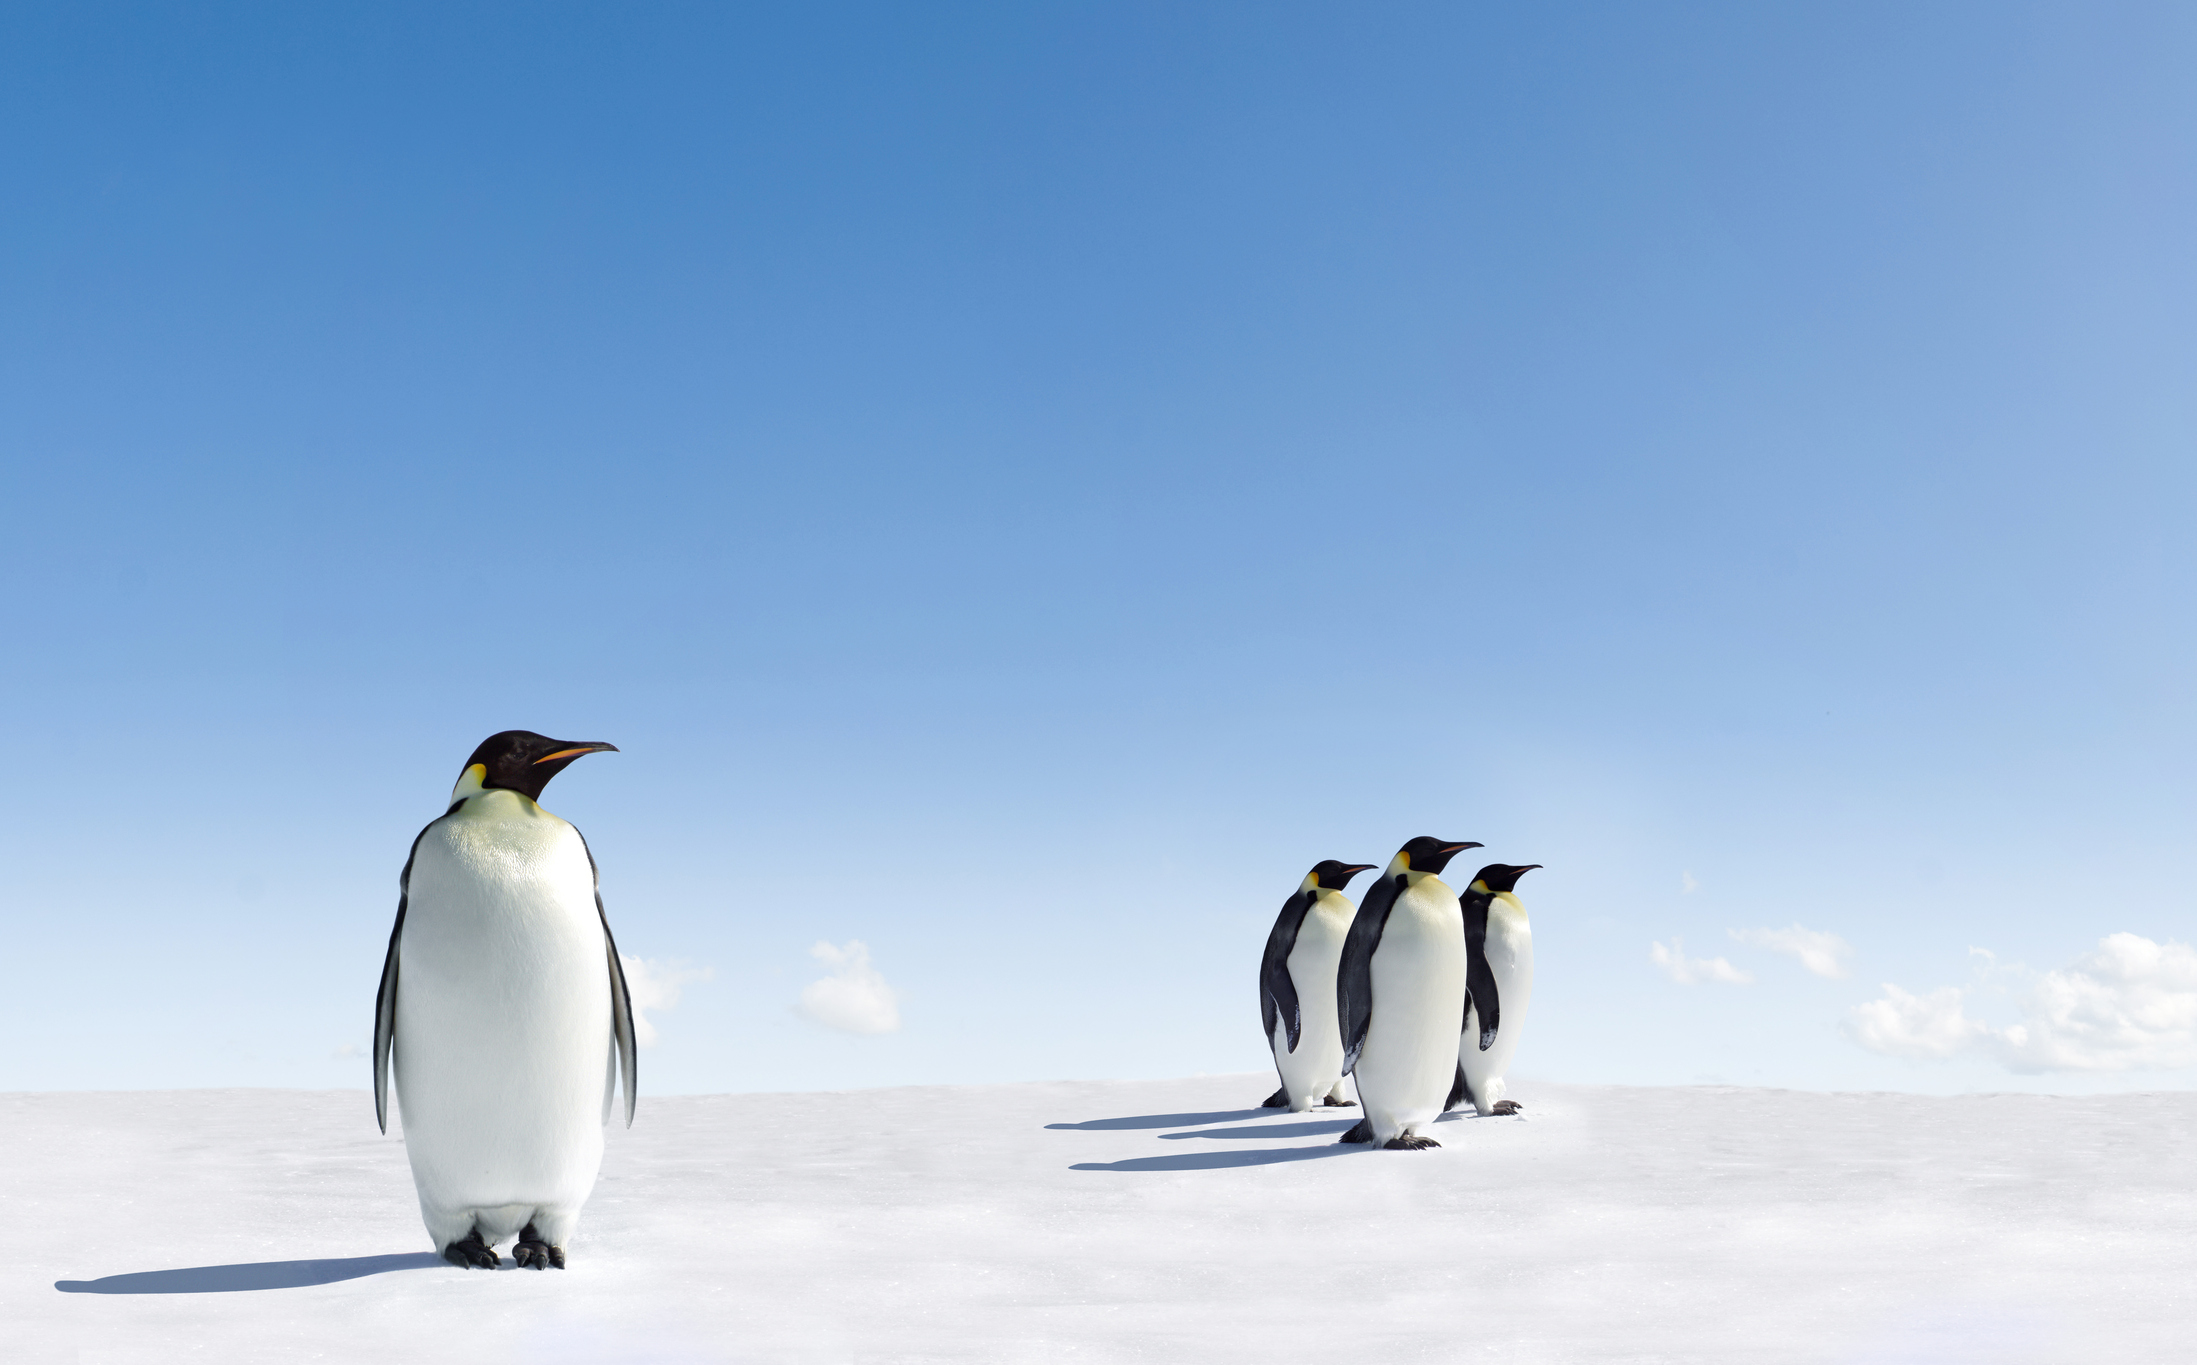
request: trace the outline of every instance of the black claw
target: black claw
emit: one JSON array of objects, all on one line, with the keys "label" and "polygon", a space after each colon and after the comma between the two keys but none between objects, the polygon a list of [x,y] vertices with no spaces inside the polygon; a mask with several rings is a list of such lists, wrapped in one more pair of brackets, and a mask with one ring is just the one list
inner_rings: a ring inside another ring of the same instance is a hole
[{"label": "black claw", "polygon": [[1440,1147],[1440,1143],[1430,1137],[1411,1135],[1401,1135],[1387,1141],[1383,1146],[1385,1150],[1422,1150]]},{"label": "black claw", "polygon": [[1511,1115],[1519,1113],[1523,1106],[1514,1100],[1502,1100],[1493,1105],[1491,1111],[1491,1115]]},{"label": "black claw", "polygon": [[443,1248],[442,1257],[461,1268],[497,1269],[501,1261],[495,1251],[486,1245],[477,1227],[468,1233],[466,1237]]},{"label": "black claw", "polygon": [[1328,1096],[1322,1102],[1325,1107],[1356,1107],[1355,1101],[1341,1100]]},{"label": "black claw", "polygon": [[517,1265],[524,1266],[530,1264],[538,1271],[554,1266],[560,1270],[565,1268],[565,1257],[562,1248],[552,1246],[541,1239],[535,1226],[530,1222],[522,1230],[514,1250],[514,1258]]}]

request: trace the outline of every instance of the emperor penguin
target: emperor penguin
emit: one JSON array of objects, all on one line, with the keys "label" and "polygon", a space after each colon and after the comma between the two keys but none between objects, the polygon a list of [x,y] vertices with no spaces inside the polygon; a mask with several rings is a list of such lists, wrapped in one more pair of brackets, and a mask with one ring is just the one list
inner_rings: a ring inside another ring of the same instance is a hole
[{"label": "emperor penguin", "polygon": [[627,1126],[635,1110],[635,1036],[630,997],[601,899],[593,855],[575,827],[536,804],[548,780],[582,755],[616,750],[608,743],[560,741],[527,731],[506,731],[484,740],[463,766],[446,811],[417,835],[400,879],[400,900],[377,995],[373,1055],[376,1119],[386,1133],[388,1077],[393,1062],[404,1138],[426,1228],[443,1257],[462,1268],[497,1268],[497,1244],[515,1236],[515,1265],[565,1268],[566,1248],[598,1173],[617,1077],[623,1073]]},{"label": "emperor penguin", "polygon": [[1406,843],[1368,892],[1346,938],[1335,988],[1344,1044],[1344,1074],[1354,1074],[1365,1117],[1339,1140],[1348,1143],[1375,1143],[1396,1151],[1432,1148],[1441,1144],[1420,1132],[1443,1112],[1457,1064],[1453,1021],[1461,1019],[1466,995],[1466,957],[1462,916],[1455,894],[1437,875],[1457,852],[1482,845],[1421,836]]},{"label": "emperor penguin", "polygon": [[1542,866],[1493,864],[1483,867],[1459,899],[1467,951],[1468,993],[1459,1045],[1458,1070],[1445,1109],[1471,1102],[1480,1116],[1516,1114],[1521,1106],[1504,1097],[1508,1065],[1515,1054],[1532,988],[1533,970],[1531,928],[1514,888],[1524,873]]},{"label": "emperor penguin", "polygon": [[1282,1086],[1262,1107],[1284,1107],[1302,1113],[1316,1106],[1349,1107],[1343,1091],[1343,1053],[1333,987],[1343,944],[1357,909],[1343,893],[1351,879],[1374,865],[1349,865],[1328,859],[1316,864],[1282,907],[1267,942],[1259,977],[1262,1019]]}]

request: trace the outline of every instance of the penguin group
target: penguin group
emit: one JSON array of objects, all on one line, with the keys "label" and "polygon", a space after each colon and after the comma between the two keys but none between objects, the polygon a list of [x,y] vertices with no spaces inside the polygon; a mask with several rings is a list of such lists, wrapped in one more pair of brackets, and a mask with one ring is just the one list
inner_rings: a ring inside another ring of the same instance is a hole
[{"label": "penguin group", "polygon": [[[497,1268],[508,1239],[516,1266],[564,1269],[568,1243],[599,1173],[605,1128],[622,1079],[626,1124],[634,1118],[636,1032],[631,997],[600,895],[595,860],[579,830],[538,804],[548,781],[582,756],[617,751],[611,743],[563,741],[516,729],[488,737],[464,763],[444,812],[418,833],[399,879],[400,896],[377,993],[371,1057],[376,1118],[386,1133],[393,1077],[422,1218],[442,1257],[462,1268]],[[1260,976],[1262,1018],[1282,1084],[1267,1107],[1348,1107],[1342,1079],[1354,1075],[1364,1117],[1341,1140],[1407,1150],[1440,1145],[1423,1131],[1443,1112],[1469,1101],[1482,1115],[1518,1112],[1502,1095],[1532,982],[1531,933],[1514,887],[1530,866],[1485,865],[1460,895],[1438,877],[1456,853],[1480,844],[1418,837],[1402,846],[1357,908],[1343,892],[1371,864],[1317,863],[1285,903],[1268,940]]]},{"label": "penguin group", "polygon": [[1515,1114],[1521,1106],[1503,1096],[1533,984],[1531,930],[1515,888],[1522,875],[1542,865],[1487,864],[1459,894],[1439,877],[1456,853],[1482,845],[1421,836],[1404,843],[1356,908],[1344,893],[1351,879],[1375,866],[1324,860],[1310,870],[1282,908],[1268,939],[1260,973],[1261,1015],[1282,1086],[1263,1105],[1302,1113],[1315,1107],[1347,1107],[1342,1080],[1353,1076],[1364,1116],[1339,1141],[1405,1151],[1440,1146],[1426,1131],[1440,1114],[1469,1103],[1481,1116]]}]

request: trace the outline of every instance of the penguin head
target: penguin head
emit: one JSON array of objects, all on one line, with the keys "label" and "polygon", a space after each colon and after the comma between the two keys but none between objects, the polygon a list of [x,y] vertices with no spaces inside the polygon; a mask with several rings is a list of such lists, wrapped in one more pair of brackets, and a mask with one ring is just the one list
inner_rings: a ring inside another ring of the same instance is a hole
[{"label": "penguin head", "polygon": [[554,740],[533,732],[515,730],[498,733],[481,742],[468,760],[452,793],[453,804],[485,789],[512,790],[537,802],[548,781],[579,757],[592,752],[617,752],[614,744]]},{"label": "penguin head", "polygon": [[1301,889],[1314,891],[1321,890],[1341,891],[1346,888],[1351,880],[1359,873],[1372,869],[1375,865],[1344,864],[1334,860],[1323,860],[1312,868],[1302,884]]},{"label": "penguin head", "polygon": [[1422,876],[1438,875],[1455,854],[1465,849],[1482,847],[1478,842],[1449,842],[1429,836],[1419,836],[1406,843],[1393,858],[1386,875],[1404,875],[1415,881]]},{"label": "penguin head", "polygon": [[1472,883],[1471,890],[1478,893],[1508,894],[1514,891],[1517,882],[1524,873],[1538,868],[1543,865],[1518,865],[1490,864],[1479,870]]}]

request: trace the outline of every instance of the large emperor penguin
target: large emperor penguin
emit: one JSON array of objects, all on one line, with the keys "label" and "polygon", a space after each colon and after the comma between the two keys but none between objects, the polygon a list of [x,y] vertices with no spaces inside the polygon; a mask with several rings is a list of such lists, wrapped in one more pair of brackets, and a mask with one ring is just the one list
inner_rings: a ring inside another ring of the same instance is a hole
[{"label": "large emperor penguin", "polygon": [[1443,1112],[1456,1070],[1455,1021],[1462,1018],[1466,993],[1466,955],[1462,918],[1455,894],[1437,875],[1457,852],[1481,845],[1420,836],[1403,845],[1366,896],[1347,937],[1335,986],[1343,1036],[1345,1074],[1354,1074],[1365,1117],[1339,1140],[1402,1150],[1430,1148],[1441,1144],[1420,1132]]},{"label": "large emperor penguin", "polygon": [[1327,859],[1315,865],[1283,906],[1268,939],[1259,977],[1262,1018],[1282,1086],[1262,1104],[1302,1113],[1316,1106],[1347,1107],[1343,1089],[1343,1051],[1333,986],[1345,939],[1357,909],[1343,893],[1352,877],[1374,865],[1349,865]]},{"label": "large emperor penguin", "polygon": [[592,854],[576,828],[536,804],[547,781],[577,758],[615,746],[554,740],[529,731],[504,731],[485,740],[465,763],[445,813],[421,830],[400,878],[400,899],[377,998],[373,1059],[377,1119],[386,1133],[388,1068],[394,1063],[406,1146],[427,1230],[443,1257],[462,1267],[497,1268],[496,1244],[515,1236],[515,1264],[564,1268],[567,1243],[597,1177],[617,1075],[623,1071],[627,1125],[634,1115],[635,1033],[620,960],[601,904]]},{"label": "large emperor penguin", "polygon": [[1516,1051],[1532,989],[1533,967],[1531,929],[1525,911],[1513,891],[1521,875],[1542,866],[1493,864],[1483,867],[1459,898],[1467,950],[1468,993],[1459,1045],[1458,1070],[1445,1109],[1469,1102],[1481,1116],[1516,1114],[1521,1106],[1504,1098],[1507,1069]]}]

